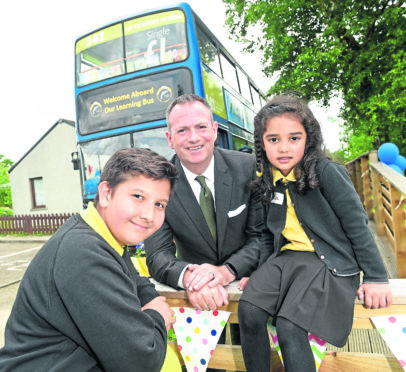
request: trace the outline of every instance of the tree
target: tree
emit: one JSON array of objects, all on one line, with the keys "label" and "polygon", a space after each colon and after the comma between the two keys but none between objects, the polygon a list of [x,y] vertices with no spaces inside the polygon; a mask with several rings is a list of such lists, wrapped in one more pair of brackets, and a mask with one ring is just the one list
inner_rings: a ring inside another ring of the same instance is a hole
[{"label": "tree", "polygon": [[10,187],[8,170],[10,169],[13,164],[11,160],[4,157],[4,155],[0,155],[0,215],[5,214],[10,214],[10,208],[12,208],[11,192]]},{"label": "tree", "polygon": [[[268,77],[278,73],[278,79],[268,93],[275,94],[290,91],[299,91],[307,101],[316,100],[326,106],[334,95],[341,94],[344,102],[340,115],[345,121],[345,138],[348,143],[348,151],[354,156],[377,147],[384,142],[394,142],[399,148],[401,153],[406,154],[406,118],[404,114],[406,103],[406,55],[406,2],[401,0],[316,0],[311,2],[304,0],[222,0],[226,4],[227,24],[233,36],[239,40],[245,40],[247,51],[261,51],[262,55],[263,71]],[[255,36],[249,33],[253,27],[261,32]]]}]

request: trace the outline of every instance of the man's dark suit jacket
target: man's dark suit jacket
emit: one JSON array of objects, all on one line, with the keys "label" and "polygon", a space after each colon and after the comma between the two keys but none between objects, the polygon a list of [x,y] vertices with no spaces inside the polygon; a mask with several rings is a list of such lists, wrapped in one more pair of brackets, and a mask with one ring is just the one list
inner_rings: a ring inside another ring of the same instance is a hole
[{"label": "man's dark suit jacket", "polygon": [[260,258],[260,240],[263,227],[263,215],[261,201],[251,193],[250,186],[251,181],[255,179],[255,159],[252,155],[240,152],[215,148],[214,155],[214,176],[217,232],[217,247],[214,241],[198,203],[176,155],[172,160],[180,172],[179,180],[167,206],[165,220],[161,228],[144,242],[147,259],[147,263],[150,274],[157,280],[177,289],[180,275],[186,265],[209,263],[217,266],[229,263],[236,271],[237,275],[236,279],[247,276],[257,268]]}]

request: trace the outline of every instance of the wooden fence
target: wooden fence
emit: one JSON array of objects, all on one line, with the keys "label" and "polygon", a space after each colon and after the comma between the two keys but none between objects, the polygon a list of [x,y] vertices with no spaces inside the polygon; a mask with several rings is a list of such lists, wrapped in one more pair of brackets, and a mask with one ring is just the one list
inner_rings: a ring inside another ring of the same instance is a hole
[{"label": "wooden fence", "polygon": [[375,221],[378,235],[386,238],[393,250],[396,260],[398,274],[399,278],[406,278],[406,178],[385,164],[378,161],[377,152],[375,151],[363,155],[346,164],[346,166],[351,175],[352,181],[362,201],[370,219]]},{"label": "wooden fence", "polygon": [[4,216],[0,216],[0,235],[51,235],[68,219],[73,215],[68,213],[66,214],[51,214],[47,215],[43,214],[35,215],[26,215]]}]

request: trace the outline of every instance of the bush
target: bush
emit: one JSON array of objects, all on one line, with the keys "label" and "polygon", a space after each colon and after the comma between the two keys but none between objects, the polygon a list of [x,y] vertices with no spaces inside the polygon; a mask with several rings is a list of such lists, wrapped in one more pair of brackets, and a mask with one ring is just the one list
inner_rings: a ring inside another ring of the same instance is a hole
[{"label": "bush", "polygon": [[11,208],[7,207],[0,207],[0,216],[9,216],[13,215],[13,212]]}]

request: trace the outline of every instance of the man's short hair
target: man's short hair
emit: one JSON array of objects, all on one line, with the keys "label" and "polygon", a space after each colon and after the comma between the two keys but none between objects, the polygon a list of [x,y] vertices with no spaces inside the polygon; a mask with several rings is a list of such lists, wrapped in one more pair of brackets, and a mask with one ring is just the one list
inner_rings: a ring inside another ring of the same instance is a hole
[{"label": "man's short hair", "polygon": [[213,116],[211,107],[207,101],[203,98],[195,94],[189,93],[190,94],[185,94],[178,97],[173,101],[171,102],[166,111],[166,120],[169,131],[170,129],[170,124],[169,117],[171,112],[176,105],[180,105],[188,103],[199,102],[200,102],[206,107],[207,107],[210,113],[211,117],[211,123],[213,123]]},{"label": "man's short hair", "polygon": [[[175,166],[164,157],[149,149],[145,148],[127,148],[118,151],[112,155],[105,165],[100,178],[100,182],[106,181],[110,186],[113,189],[121,183],[126,181],[132,176],[142,175],[146,177],[159,180],[166,179],[170,182],[170,187],[172,192],[178,176],[178,172]],[[97,205],[99,198],[99,194],[97,191],[94,201],[95,205]]]}]

